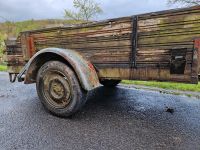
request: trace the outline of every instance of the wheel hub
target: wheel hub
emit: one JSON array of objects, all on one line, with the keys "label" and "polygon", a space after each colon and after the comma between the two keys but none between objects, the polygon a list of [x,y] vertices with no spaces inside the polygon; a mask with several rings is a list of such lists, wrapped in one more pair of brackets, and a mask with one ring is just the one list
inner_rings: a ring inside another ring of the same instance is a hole
[{"label": "wheel hub", "polygon": [[48,98],[49,96],[49,103],[55,107],[60,108],[62,108],[69,104],[71,96],[70,87],[68,82],[66,78],[60,74],[56,73],[47,73],[45,78],[44,79],[44,90],[45,88],[44,93]]},{"label": "wheel hub", "polygon": [[52,98],[57,100],[61,100],[65,97],[66,93],[65,95],[66,92],[64,87],[61,82],[57,79],[52,80],[50,83],[50,87],[49,85],[50,89],[49,91]]}]

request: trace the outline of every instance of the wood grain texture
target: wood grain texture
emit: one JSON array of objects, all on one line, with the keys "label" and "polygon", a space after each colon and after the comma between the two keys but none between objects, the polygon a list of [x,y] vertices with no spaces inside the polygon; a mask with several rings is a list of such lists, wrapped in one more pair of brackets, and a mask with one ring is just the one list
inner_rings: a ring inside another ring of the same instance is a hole
[{"label": "wood grain texture", "polygon": [[[79,52],[96,66],[100,78],[119,79],[128,79],[151,80],[169,81],[188,82],[193,82],[194,71],[200,62],[193,63],[194,40],[200,37],[200,6],[196,7],[194,7],[183,9],[173,10],[137,15],[138,19],[137,26],[137,33],[136,62],[136,67],[133,69],[133,63],[132,38],[136,33],[134,33],[132,27],[135,22],[132,22],[134,16],[107,20],[86,24],[76,25],[69,27],[61,27],[22,32],[18,38],[18,48],[16,48],[16,53],[7,53],[12,58],[16,55],[20,55],[20,61],[27,61],[38,51],[45,48],[52,47],[71,49]],[[185,59],[186,63],[184,73],[180,75],[170,73],[170,67],[172,59],[172,52],[175,48],[178,55],[182,49],[186,49]],[[14,60],[9,58],[8,62],[14,62]]]}]

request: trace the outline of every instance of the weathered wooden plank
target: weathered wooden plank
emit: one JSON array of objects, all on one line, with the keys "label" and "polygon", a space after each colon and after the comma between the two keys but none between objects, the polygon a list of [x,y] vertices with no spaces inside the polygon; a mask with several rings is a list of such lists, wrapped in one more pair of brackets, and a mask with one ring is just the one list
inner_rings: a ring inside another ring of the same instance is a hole
[{"label": "weathered wooden plank", "polygon": [[[137,33],[131,33],[136,31],[132,29],[134,24],[133,20],[133,16],[113,19],[93,23],[77,25],[69,27],[60,27],[23,32],[18,38],[16,42],[18,47],[16,47],[13,53],[11,49],[7,52],[8,56],[10,54],[8,61],[10,65],[10,69],[12,70],[15,62],[14,57],[22,63],[29,60],[36,52],[44,48],[53,47],[71,49],[77,51],[86,58],[93,63],[98,71],[99,78],[124,79],[155,80],[168,81],[173,81],[190,82],[192,73],[190,72],[195,68],[191,68],[193,61],[194,39],[200,37],[200,6],[184,9],[165,11],[138,15],[138,26]],[[186,51],[186,64],[184,73],[179,75],[170,73],[170,67],[172,60],[172,52],[175,48],[177,53],[182,51],[183,47]],[[137,35],[136,59],[136,68],[133,67],[133,51],[132,36]]]},{"label": "weathered wooden plank", "polygon": [[143,14],[138,15],[140,20],[144,20],[149,19],[158,18],[158,16],[161,17],[178,16],[176,15],[187,15],[193,13],[199,13],[200,7],[200,6],[194,6],[196,7],[191,7],[180,9],[175,9],[162,11],[156,12],[151,13]]},{"label": "weathered wooden plank", "polygon": [[[154,80],[165,81],[169,81],[190,82],[190,75],[171,75],[168,69],[161,69],[143,68],[139,68],[137,69],[133,69],[131,73],[134,75],[131,79],[134,80]],[[129,69],[121,68],[103,68],[105,69],[100,69],[98,73],[99,77],[103,78],[107,77],[106,78],[114,79],[112,78],[121,79],[130,79],[129,77],[130,71]]]},{"label": "weathered wooden plank", "polygon": [[141,45],[146,44],[156,44],[163,43],[161,44],[168,43],[178,42],[187,41],[193,41],[194,39],[199,37],[200,35],[200,33],[196,33],[188,35],[184,35],[180,36],[179,34],[173,36],[159,37],[151,37],[149,38],[139,39],[138,43]]},{"label": "weathered wooden plank", "polygon": [[172,17],[160,18],[151,19],[147,20],[143,20],[139,21],[139,32],[145,32],[161,30],[173,29],[179,27],[183,28],[194,27],[199,24],[200,20],[200,12],[199,10],[199,14],[192,14],[176,16]]}]

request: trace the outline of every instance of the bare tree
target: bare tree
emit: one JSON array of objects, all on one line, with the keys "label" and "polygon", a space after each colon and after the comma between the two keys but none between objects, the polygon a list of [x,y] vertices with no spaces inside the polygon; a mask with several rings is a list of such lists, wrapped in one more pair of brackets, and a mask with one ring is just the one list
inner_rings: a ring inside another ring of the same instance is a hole
[{"label": "bare tree", "polygon": [[92,19],[94,19],[94,17],[95,17],[99,14],[103,12],[100,6],[101,5],[97,3],[93,0],[73,0],[73,5],[76,10],[77,8],[77,11],[75,12],[70,10],[66,10],[65,8],[65,18],[69,19],[78,20],[83,20],[88,21]]},{"label": "bare tree", "polygon": [[200,5],[200,0],[169,0],[169,3],[170,5],[175,4],[179,4],[183,5],[188,6]]}]

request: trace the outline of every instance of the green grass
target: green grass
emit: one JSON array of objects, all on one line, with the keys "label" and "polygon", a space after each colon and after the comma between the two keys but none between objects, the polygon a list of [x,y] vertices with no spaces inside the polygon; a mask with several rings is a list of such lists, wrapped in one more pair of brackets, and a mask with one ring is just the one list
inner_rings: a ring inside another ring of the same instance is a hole
[{"label": "green grass", "polygon": [[0,65],[0,71],[6,71],[7,70],[7,66],[3,65]]},{"label": "green grass", "polygon": [[200,81],[198,85],[194,84],[190,84],[178,83],[162,82],[150,81],[133,81],[123,80],[122,83],[125,84],[144,85],[142,86],[156,87],[164,89],[178,90],[185,91],[191,91],[200,92]]}]

